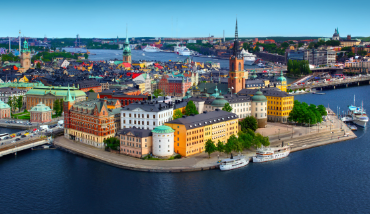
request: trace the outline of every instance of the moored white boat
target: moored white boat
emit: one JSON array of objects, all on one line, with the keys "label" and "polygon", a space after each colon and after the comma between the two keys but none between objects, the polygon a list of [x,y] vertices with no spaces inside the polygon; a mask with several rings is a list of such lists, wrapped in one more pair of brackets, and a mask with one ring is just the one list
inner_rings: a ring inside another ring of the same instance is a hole
[{"label": "moored white boat", "polygon": [[281,147],[276,147],[270,148],[264,147],[257,149],[256,156],[253,157],[253,162],[264,162],[271,161],[287,157],[290,153],[290,147],[288,146],[285,146]]},{"label": "moored white boat", "polygon": [[179,50],[179,55],[186,56],[190,56],[191,55],[191,51],[187,48],[186,47],[184,48]]},{"label": "moored white boat", "polygon": [[240,155],[233,157],[232,155],[231,158],[225,159],[221,161],[220,166],[220,170],[222,171],[226,171],[236,169],[245,166],[249,163],[249,160],[244,157],[245,156]]},{"label": "moored white boat", "polygon": [[241,54],[243,55],[244,59],[244,64],[248,65],[252,65],[255,61],[256,59],[256,55],[253,54],[248,52],[248,50],[246,50],[242,49]]},{"label": "moored white boat", "polygon": [[151,46],[147,45],[143,50],[143,51],[148,52],[160,52],[160,49],[154,46]]},{"label": "moored white boat", "polygon": [[344,116],[346,117],[342,117],[341,120],[344,122],[352,122],[353,120],[351,116]]}]

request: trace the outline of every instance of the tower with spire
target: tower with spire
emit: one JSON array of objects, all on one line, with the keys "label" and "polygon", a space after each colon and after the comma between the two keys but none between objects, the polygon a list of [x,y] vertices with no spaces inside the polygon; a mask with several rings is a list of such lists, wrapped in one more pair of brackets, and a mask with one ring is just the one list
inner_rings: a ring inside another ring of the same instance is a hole
[{"label": "tower with spire", "polygon": [[236,93],[245,88],[244,58],[239,47],[238,32],[238,28],[237,21],[236,19],[235,36],[235,37],[233,49],[233,55],[230,56],[229,61],[229,71],[228,88],[230,88],[232,92],[232,93]]},{"label": "tower with spire", "polygon": [[70,90],[69,84],[68,83],[68,88],[66,96],[63,103],[64,121],[64,136],[69,139],[70,139],[70,135],[69,131],[71,127],[70,112],[70,111],[72,107],[75,103],[75,101],[74,97],[72,97]]},{"label": "tower with spire", "polygon": [[26,72],[31,66],[31,54],[28,46],[28,42],[25,40],[23,43],[23,49],[21,53],[20,51],[20,54],[21,68],[18,70],[22,73]]},{"label": "tower with spire", "polygon": [[130,45],[128,40],[127,31],[127,25],[126,27],[126,39],[124,44],[123,53],[123,63],[130,63],[130,65],[132,61],[131,58],[131,52]]}]

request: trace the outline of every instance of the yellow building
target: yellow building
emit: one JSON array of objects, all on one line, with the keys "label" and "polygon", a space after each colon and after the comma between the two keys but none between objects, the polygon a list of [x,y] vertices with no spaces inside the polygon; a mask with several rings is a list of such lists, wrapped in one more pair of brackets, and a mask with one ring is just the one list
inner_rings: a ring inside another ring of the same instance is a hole
[{"label": "yellow building", "polygon": [[237,135],[238,129],[238,117],[236,114],[224,111],[217,109],[217,110],[193,116],[188,116],[181,118],[165,123],[168,126],[175,130],[174,137],[174,148],[175,152],[183,156],[188,156],[204,152],[205,148],[205,142],[210,138],[216,145],[219,140],[222,142],[226,143],[228,139],[232,134]]},{"label": "yellow building", "polygon": [[285,92],[279,91],[268,90],[264,92],[264,94],[267,99],[267,120],[273,122],[279,122],[286,123],[289,116],[289,114],[292,110],[294,105],[294,96],[290,95]]},{"label": "yellow building", "polygon": [[280,76],[277,80],[278,84],[277,82],[276,87],[280,89],[281,91],[286,92],[287,92],[287,81],[285,77],[284,78],[282,70]]},{"label": "yellow building", "polygon": [[350,35],[348,35],[346,40],[341,40],[340,42],[340,46],[345,47],[350,47],[359,45],[362,42],[359,40],[354,39],[353,41]]}]

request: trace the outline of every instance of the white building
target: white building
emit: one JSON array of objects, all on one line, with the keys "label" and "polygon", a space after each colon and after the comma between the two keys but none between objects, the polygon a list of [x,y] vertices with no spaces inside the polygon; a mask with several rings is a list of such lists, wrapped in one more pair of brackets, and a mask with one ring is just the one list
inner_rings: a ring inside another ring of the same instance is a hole
[{"label": "white building", "polygon": [[152,154],[155,156],[161,157],[172,156],[174,152],[174,132],[175,132],[172,128],[168,126],[163,125],[157,127],[152,130]]},{"label": "white building", "polygon": [[134,126],[140,129],[147,129],[152,130],[158,126],[164,125],[164,123],[172,120],[173,116],[173,108],[172,104],[161,103],[155,102],[139,102],[137,103],[133,103],[129,105],[125,106],[121,109],[121,129],[126,128],[131,128]]}]

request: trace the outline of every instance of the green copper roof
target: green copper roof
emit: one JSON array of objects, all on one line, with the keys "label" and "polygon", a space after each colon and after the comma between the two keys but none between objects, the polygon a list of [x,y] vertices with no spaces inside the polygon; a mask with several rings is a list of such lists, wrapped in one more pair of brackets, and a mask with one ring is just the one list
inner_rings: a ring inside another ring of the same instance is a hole
[{"label": "green copper roof", "polygon": [[65,101],[68,102],[73,102],[74,100],[71,95],[69,87],[69,83],[68,85],[68,88],[66,97]]},{"label": "green copper roof", "polygon": [[10,108],[10,106],[2,101],[0,99],[0,109],[3,109]]},{"label": "green copper roof", "polygon": [[50,107],[49,107],[45,105],[41,102],[40,103],[33,107],[30,111],[34,111],[41,112],[51,111]]},{"label": "green copper roof", "polygon": [[267,102],[267,99],[259,89],[254,95],[252,98],[252,101],[255,102]]},{"label": "green copper roof", "polygon": [[161,125],[161,126],[156,127],[151,131],[154,133],[172,133],[176,131],[174,130],[170,127],[165,125]]},{"label": "green copper roof", "polygon": [[[217,107],[224,107],[225,104],[229,102],[228,101],[224,99],[225,98],[221,95],[220,95],[218,96],[217,96],[215,100],[211,103],[212,106]],[[221,94],[221,91],[220,92]]]},{"label": "green copper roof", "polygon": [[[42,95],[51,94],[55,96],[64,97],[64,99],[66,99],[68,90],[68,87],[49,86],[42,86],[40,87],[36,87],[30,90],[26,93],[26,97],[28,95]],[[81,91],[74,87],[70,87],[70,95],[75,98],[75,97],[86,96],[85,92]]]},{"label": "green copper roof", "polygon": [[280,77],[277,78],[277,82],[278,81],[282,82],[287,80],[286,79],[283,75],[283,72],[281,71]]},{"label": "green copper roof", "polygon": [[0,87],[12,87],[16,88],[21,87],[27,88],[28,87],[34,88],[32,87],[39,87],[44,86],[44,84],[40,82],[36,83],[32,83],[16,82],[9,82],[11,83],[5,82],[7,83],[0,83]]},{"label": "green copper roof", "polygon": [[188,99],[192,97],[191,94],[190,90],[189,89],[186,93],[186,96],[183,97],[183,99]]}]

